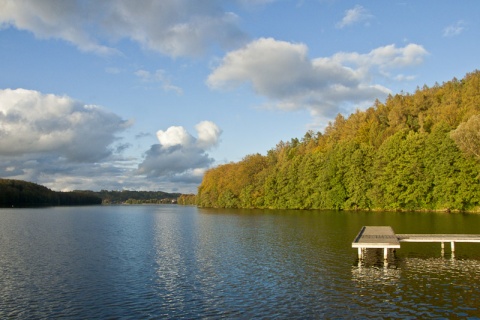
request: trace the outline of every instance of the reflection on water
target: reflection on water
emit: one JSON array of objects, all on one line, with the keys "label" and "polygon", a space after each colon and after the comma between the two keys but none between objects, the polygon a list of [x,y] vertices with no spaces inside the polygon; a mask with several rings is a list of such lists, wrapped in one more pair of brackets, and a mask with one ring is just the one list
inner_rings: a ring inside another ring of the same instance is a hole
[{"label": "reflection on water", "polygon": [[166,205],[156,206],[20,209],[0,210],[0,318],[31,319],[65,318],[82,319],[100,318],[123,319],[171,318],[176,319],[274,318],[291,319],[336,318],[472,318],[480,316],[480,245],[460,244],[456,248],[456,258],[452,259],[449,249],[441,258],[439,245],[421,244],[405,244],[384,263],[383,252],[372,250],[360,264],[350,244],[362,225],[391,225],[397,233],[473,233],[480,220],[480,216],[327,212],[320,211],[206,210],[188,207]]},{"label": "reflection on water", "polygon": [[373,313],[390,318],[443,318],[448,319],[453,318],[476,317],[480,316],[480,290],[477,286],[480,282],[480,260],[462,260],[439,258],[405,258],[385,263],[384,267],[359,265],[352,268],[352,282],[354,286],[353,295],[358,307],[358,314],[367,317]]}]

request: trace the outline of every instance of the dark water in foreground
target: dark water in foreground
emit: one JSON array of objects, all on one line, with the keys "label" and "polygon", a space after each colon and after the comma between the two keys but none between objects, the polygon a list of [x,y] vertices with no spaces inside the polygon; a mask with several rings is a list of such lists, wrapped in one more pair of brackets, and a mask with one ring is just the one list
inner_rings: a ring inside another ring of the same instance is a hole
[{"label": "dark water in foreground", "polygon": [[404,243],[387,265],[373,254],[368,257],[366,265],[359,265],[350,243],[363,225],[391,225],[397,233],[480,233],[480,215],[460,215],[413,213],[360,213],[301,211],[204,210],[191,207],[162,205],[158,206],[111,206],[0,210],[0,318],[44,319],[59,318],[91,319],[96,318],[124,319],[167,318],[171,319],[222,318],[246,319],[255,318],[449,318],[480,318],[480,244],[456,244],[456,258],[451,258],[448,244],[442,259],[439,244]]}]

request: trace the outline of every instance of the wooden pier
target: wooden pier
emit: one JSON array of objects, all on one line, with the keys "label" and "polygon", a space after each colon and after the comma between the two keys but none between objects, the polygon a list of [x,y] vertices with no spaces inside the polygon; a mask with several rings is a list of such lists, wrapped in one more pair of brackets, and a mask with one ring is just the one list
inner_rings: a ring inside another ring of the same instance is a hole
[{"label": "wooden pier", "polygon": [[357,248],[359,260],[363,258],[364,252],[367,248],[379,248],[384,250],[384,259],[387,260],[389,249],[399,249],[401,242],[440,242],[443,253],[445,242],[450,242],[452,254],[455,252],[455,242],[480,242],[480,234],[395,234],[393,230],[390,226],[363,226],[355,238],[352,244],[352,248]]}]

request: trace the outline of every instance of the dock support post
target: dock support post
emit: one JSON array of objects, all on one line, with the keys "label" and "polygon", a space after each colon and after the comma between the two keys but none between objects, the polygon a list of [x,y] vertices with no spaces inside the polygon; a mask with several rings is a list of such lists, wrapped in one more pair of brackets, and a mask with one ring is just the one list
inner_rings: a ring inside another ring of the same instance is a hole
[{"label": "dock support post", "polygon": [[452,240],[451,245],[451,252],[454,253],[455,251],[455,244]]},{"label": "dock support post", "polygon": [[359,247],[358,250],[358,256],[359,260],[363,259],[363,248]]},{"label": "dock support post", "polygon": [[384,260],[387,260],[388,258],[388,248],[385,247],[384,250]]}]

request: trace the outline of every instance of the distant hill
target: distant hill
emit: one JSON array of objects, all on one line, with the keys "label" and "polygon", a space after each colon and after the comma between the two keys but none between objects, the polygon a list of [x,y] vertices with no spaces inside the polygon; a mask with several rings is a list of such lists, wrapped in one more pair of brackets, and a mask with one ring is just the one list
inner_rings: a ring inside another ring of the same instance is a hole
[{"label": "distant hill", "polygon": [[83,205],[90,205],[101,204],[102,200],[101,198],[92,194],[81,192],[58,192],[50,190],[44,186],[29,182],[20,180],[0,179],[0,207],[14,207],[37,206],[60,206]]},{"label": "distant hill", "polygon": [[181,193],[170,193],[159,191],[129,191],[131,190],[113,191],[102,190],[100,191],[89,191],[85,190],[83,191],[77,191],[85,194],[89,194],[98,197],[102,199],[102,203],[107,204],[155,204],[176,203],[178,198],[181,196]]},{"label": "distant hill", "polygon": [[46,187],[38,184],[20,180],[4,179],[0,179],[0,207],[48,206],[77,205],[115,204],[154,204],[177,203],[177,199],[183,194],[179,193],[170,193],[159,191],[131,191],[127,190],[119,191],[111,191],[103,190],[99,191],[81,190],[77,190],[70,192],[59,192],[53,191]]}]

